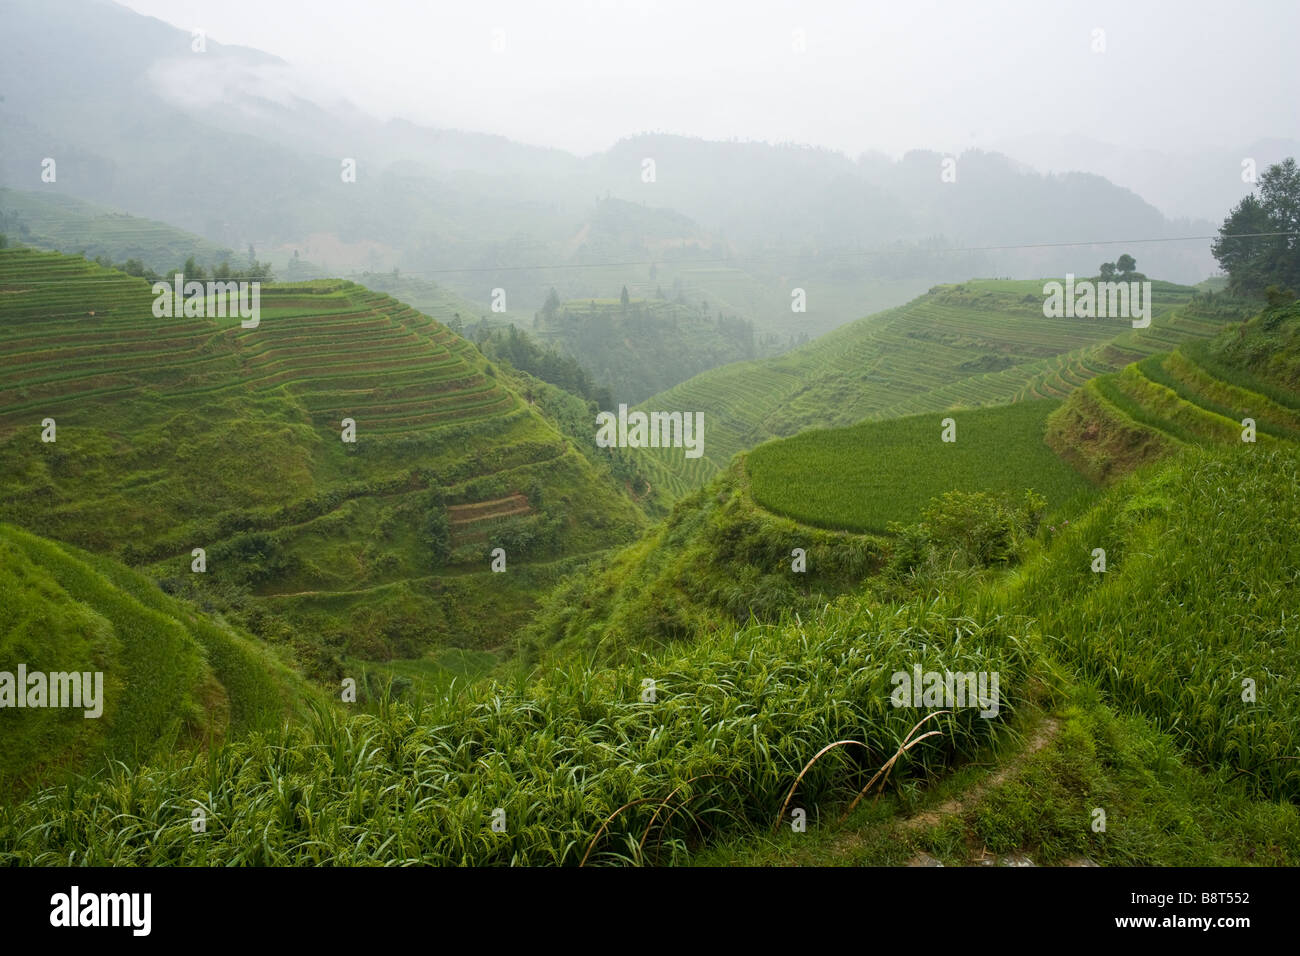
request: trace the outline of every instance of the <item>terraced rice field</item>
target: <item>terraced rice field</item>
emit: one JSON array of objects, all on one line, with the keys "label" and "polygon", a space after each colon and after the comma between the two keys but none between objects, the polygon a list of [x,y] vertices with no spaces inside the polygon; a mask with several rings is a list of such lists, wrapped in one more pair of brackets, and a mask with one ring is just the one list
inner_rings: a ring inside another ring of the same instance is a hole
[{"label": "terraced rice field", "polygon": [[1222,328],[1225,322],[1243,320],[1249,316],[1249,310],[1244,306],[1230,318],[1221,311],[1207,312],[1197,303],[1191,302],[1172,310],[1146,330],[1134,330],[1118,335],[1114,341],[1089,347],[1057,357],[1041,368],[1026,367],[1025,371],[1034,373],[1014,395],[1015,401],[1030,398],[1062,398],[1092,378],[1118,370],[1129,364],[1175,348],[1185,342],[1210,338]]},{"label": "terraced rice field", "polygon": [[739,451],[806,428],[844,426],[867,418],[880,419],[954,408],[974,408],[1033,398],[1060,398],[1098,374],[1193,338],[1206,336],[1238,317],[1198,313],[1191,288],[1155,282],[1152,327],[1135,331],[1128,320],[1052,319],[1042,317],[1042,283],[988,281],[938,287],[908,305],[861,320],[777,359],[731,365],[700,375],[641,404],[643,410],[705,411],[704,457],[692,460],[671,452],[647,450],[646,455],[661,486],[680,494],[703,483]]},{"label": "terraced rice field", "polygon": [[[20,248],[0,250],[0,468],[6,479],[0,517],[46,536],[115,557],[179,588],[213,588],[248,595],[268,611],[259,621],[278,634],[371,631],[356,653],[380,657],[419,650],[429,642],[400,637],[410,634],[489,645],[514,626],[559,569],[491,576],[483,541],[503,523],[535,520],[522,493],[535,486],[571,519],[511,552],[511,568],[546,568],[558,554],[594,552],[630,537],[643,520],[632,503],[494,370],[478,350],[443,324],[388,296],[340,279],[262,286],[258,327],[242,329],[240,317],[155,317],[150,284],[75,257]],[[426,532],[435,493],[452,511],[453,555],[440,558]],[[207,570],[191,572],[193,548],[206,549]],[[57,441],[42,442],[42,421],[56,421]],[[343,442],[344,419],[355,422],[355,442]],[[456,576],[457,586],[445,586],[438,573]],[[338,616],[340,600],[357,620]]]},{"label": "terraced rice field", "polygon": [[1231,444],[1240,442],[1245,417],[1255,419],[1257,431],[1256,442],[1263,444],[1300,439],[1300,411],[1282,405],[1261,394],[1216,379],[1182,352],[1154,356],[1129,366],[1120,372],[1098,378],[1095,384],[1096,393],[1116,410],[1139,424],[1185,444]]},{"label": "terraced rice field", "polygon": [[230,390],[285,391],[305,407],[314,426],[339,429],[342,418],[354,418],[360,431],[391,435],[424,431],[430,427],[500,416],[518,407],[518,400],[480,369],[466,364],[477,352],[442,325],[391,298],[349,283],[320,281],[296,286],[264,286],[261,295],[261,325],[242,330],[238,319],[156,318],[152,313],[153,296],[147,283],[78,259],[26,250],[0,256],[0,288],[3,322],[0,345],[8,366],[0,385],[0,433],[30,422],[31,413],[72,420],[89,404],[129,397],[143,388],[166,389],[172,397],[197,399]]},{"label": "terraced rice field", "polygon": [[[1300,440],[1300,404],[1291,390],[1255,376],[1222,356],[1221,351],[1232,336],[1211,341],[1202,333],[1186,339],[1177,350],[1145,356],[1118,371],[1094,377],[1062,407],[1049,424],[1048,441],[1058,452],[1094,478],[1108,479],[1183,445],[1224,445],[1242,448],[1263,447]],[[1256,430],[1254,445],[1242,441],[1245,419],[1253,419]],[[1260,336],[1256,322],[1243,327],[1239,335]]]}]

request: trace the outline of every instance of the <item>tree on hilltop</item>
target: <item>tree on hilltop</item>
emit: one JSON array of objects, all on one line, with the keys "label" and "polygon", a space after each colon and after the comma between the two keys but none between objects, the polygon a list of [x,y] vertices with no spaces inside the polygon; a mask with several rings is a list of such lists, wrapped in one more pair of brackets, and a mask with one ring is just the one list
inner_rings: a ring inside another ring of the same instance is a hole
[{"label": "tree on hilltop", "polygon": [[1270,167],[1260,177],[1256,194],[1247,195],[1234,207],[1219,230],[1219,237],[1212,245],[1212,253],[1229,276],[1229,287],[1233,292],[1260,296],[1269,285],[1300,290],[1300,171],[1294,158],[1287,159]]}]

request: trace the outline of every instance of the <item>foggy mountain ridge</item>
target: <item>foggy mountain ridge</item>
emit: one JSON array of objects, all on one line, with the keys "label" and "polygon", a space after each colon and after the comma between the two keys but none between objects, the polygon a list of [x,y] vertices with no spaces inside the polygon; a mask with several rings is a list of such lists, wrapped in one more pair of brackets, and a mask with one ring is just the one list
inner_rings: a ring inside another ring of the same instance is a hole
[{"label": "foggy mountain ridge", "polygon": [[[851,157],[827,147],[745,141],[712,141],[661,132],[629,135],[591,157],[515,142],[495,134],[429,128],[404,119],[378,120],[339,95],[317,91],[278,56],[208,40],[205,54],[191,52],[191,34],[103,0],[10,0],[0,49],[1,118],[9,134],[0,150],[0,183],[16,188],[61,191],[184,228],[234,248],[288,248],[307,244],[310,237],[335,236],[338,252],[319,261],[325,269],[485,269],[560,261],[593,216],[593,202],[605,196],[680,213],[735,257],[786,254],[799,257],[884,250],[902,243],[956,248],[1205,235],[1214,229],[1210,219],[1171,221],[1139,194],[1093,172],[1039,173],[1018,158],[978,149],[956,155],[956,182],[941,181],[942,150],[913,149],[896,161],[879,151]],[[1024,275],[1091,271],[1107,249],[999,250],[971,263],[997,274]],[[1133,250],[1146,272],[1192,283],[1215,271],[1204,244],[1163,243]],[[69,97],[60,66],[71,50],[84,71],[102,78],[94,98]],[[60,162],[57,183],[40,183],[40,161],[53,153]],[[345,157],[357,161],[357,181],[341,189],[340,164]],[[482,300],[482,280],[448,276],[465,293]],[[654,162],[654,182],[642,182],[644,161]]]}]

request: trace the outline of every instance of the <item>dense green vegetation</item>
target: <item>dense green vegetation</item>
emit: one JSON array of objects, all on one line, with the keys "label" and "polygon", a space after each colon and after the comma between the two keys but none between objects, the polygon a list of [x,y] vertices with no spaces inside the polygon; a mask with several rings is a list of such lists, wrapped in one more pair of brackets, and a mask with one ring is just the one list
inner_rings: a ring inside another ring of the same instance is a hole
[{"label": "dense green vegetation", "polygon": [[[1118,715],[1093,687],[1073,688],[1052,716],[1027,708],[1006,735],[1012,738],[932,787],[898,787],[842,821],[827,813],[807,833],[780,832],[742,835],[709,848],[693,858],[696,865],[900,866],[929,855],[946,866],[989,865],[1013,855],[1046,866],[1264,866],[1293,865],[1300,852],[1300,814],[1291,803],[1255,800],[1234,770],[1197,768],[1174,740],[1137,714]],[[1096,808],[1106,813],[1108,826],[1104,833],[1092,830]]]},{"label": "dense green vegetation", "polygon": [[[1031,489],[1046,497],[1048,507],[1058,508],[1087,491],[1089,484],[1052,452],[1043,441],[1045,417],[1059,404],[1051,401],[1032,401],[988,409],[939,413],[868,422],[842,429],[805,431],[794,437],[764,444],[748,454],[747,466],[755,500],[767,509],[817,527],[864,532],[885,532],[891,523],[916,521],[930,501],[948,491],[1024,492]],[[952,420],[954,441],[943,441],[944,421]]]},{"label": "dense green vegetation", "polygon": [[[1134,474],[1080,520],[1055,532],[1056,542],[1044,560],[1029,567],[1008,594],[1007,605],[1038,620],[1050,650],[1115,700],[1143,714],[1204,763],[1228,767],[1244,776],[1259,793],[1290,800],[1300,796],[1300,768],[1292,758],[1300,744],[1300,623],[1294,614],[1300,543],[1292,530],[1300,525],[1300,499],[1295,494],[1300,458],[1294,446],[1269,450],[1240,443],[1215,455],[1195,454]],[[1105,573],[1092,571],[1097,547],[1105,550]]]},{"label": "dense green vegetation", "polygon": [[[148,775],[112,775],[69,792],[76,818],[66,818],[54,792],[0,812],[0,862],[51,862],[44,848],[57,833],[58,857],[78,863],[368,863],[383,860],[453,863],[579,863],[606,819],[631,802],[594,844],[591,862],[682,861],[699,834],[771,825],[796,774],[827,741],[852,737],[866,744],[860,758],[822,761],[800,782],[799,805],[854,792],[897,747],[919,714],[889,705],[889,674],[918,662],[928,668],[1001,671],[1007,715],[1024,687],[1025,648],[1006,622],[953,619],[925,607],[883,613],[847,606],[832,608],[807,624],[753,629],[623,668],[597,670],[574,663],[522,688],[478,686],[421,703],[381,705],[376,715],[347,718],[322,708],[305,724],[199,755],[162,762]],[[997,724],[967,709],[935,722],[944,733],[911,750],[908,775],[926,776],[987,743]],[[197,802],[209,811],[209,831],[199,840],[190,832],[188,809]],[[504,809],[505,833],[490,829],[494,809]],[[655,680],[655,701],[642,701],[644,679]]]},{"label": "dense green vegetation", "polygon": [[[0,865],[656,865],[757,863],[970,864],[1016,853],[1050,865],[1300,865],[1300,235],[1300,171],[1292,159],[1271,167],[1228,217],[1212,250],[1228,275],[1191,286],[1154,280],[1154,321],[1045,317],[1043,280],[968,277],[1079,274],[1128,280],[1200,278],[1210,221],[1171,220],[1130,189],[1089,173],[1046,174],[984,150],[882,154],[646,133],[584,157],[311,100],[316,83],[281,61],[95,0],[11,1],[0,31],[1,180],[0,267]],[[1244,189],[1222,153],[1173,145],[1153,190],[1151,155],[1073,140],[1070,165],[1125,165],[1125,183],[1194,216]],[[593,416],[620,404],[702,417],[702,458],[667,448],[596,447]],[[160,313],[152,280],[256,280],[260,315],[212,314],[227,299],[200,291],[199,310]],[[103,674],[100,702],[15,707],[13,673]],[[896,699],[900,677],[992,676],[992,700]],[[1022,158],[1047,166],[1055,148],[1035,137]],[[1246,149],[1274,159],[1292,145],[1270,136]]]},{"label": "dense green vegetation", "polygon": [[1062,461],[1043,443],[1044,420],[1059,403],[1042,400],[953,414],[958,441],[943,443],[940,414],[866,423],[847,429],[805,432],[793,438],[771,442],[737,458],[726,472],[676,504],[667,520],[637,542],[581,570],[547,598],[525,637],[530,654],[560,658],[580,648],[602,660],[617,660],[673,640],[687,640],[736,627],[752,618],[772,622],[785,610],[810,611],[836,595],[859,592],[865,587],[892,594],[899,577],[936,565],[985,566],[1016,561],[1046,514],[1080,510],[1095,493],[1094,487]]},{"label": "dense green vegetation", "polygon": [[503,329],[477,328],[472,334],[472,339],[482,352],[494,360],[508,362],[511,366],[592,402],[599,408],[609,408],[615,403],[608,387],[596,384],[583,366],[574,358],[560,354],[553,348],[541,347],[526,333],[512,325]]},{"label": "dense green vegetation", "polygon": [[563,582],[546,600],[525,634],[526,659],[562,660],[576,653],[602,661],[625,661],[648,649],[679,641],[697,641],[709,634],[729,632],[753,619],[774,621],[787,611],[810,613],[836,595],[854,591],[882,566],[889,546],[882,537],[824,531],[767,513],[754,505],[741,460],[702,490],[678,502],[668,517],[636,543],[592,563]]},{"label": "dense green vegetation", "polygon": [[[1100,349],[1139,360],[1074,388],[1069,398],[866,421],[762,444],[681,501],[648,535],[615,551],[645,524],[638,497],[649,493],[641,455],[596,449],[590,439],[591,400],[532,374],[532,348],[495,362],[443,324],[349,282],[266,285],[258,330],[229,319],[154,319],[147,283],[81,259],[10,248],[0,253],[0,348],[9,359],[0,397],[0,465],[11,479],[0,502],[5,608],[0,666],[104,669],[110,703],[102,723],[55,711],[3,713],[16,742],[1,769],[0,862],[15,864],[663,863],[798,860],[805,854],[896,864],[918,851],[968,863],[974,848],[1116,863],[1300,862],[1297,676],[1296,583],[1300,306],[1278,307],[1216,335],[1241,303],[1188,292],[1140,344],[1134,331],[1088,339],[1041,362]],[[933,709],[892,706],[892,674],[914,668],[998,673],[998,713],[962,707],[915,725]],[[944,322],[898,334],[970,356],[974,326],[957,335],[958,317],[1027,293],[1008,282],[954,289]],[[1102,492],[1050,452],[1068,446],[1128,449],[1111,467],[1080,470],[1111,485]],[[970,382],[923,380],[901,404],[937,402]],[[791,807],[808,810],[810,840],[795,845],[782,823]],[[1125,821],[1112,836],[1089,828],[1090,802]],[[333,684],[329,696],[305,688],[287,662]],[[976,374],[1012,382],[991,349]],[[1242,409],[1260,421],[1258,442],[1239,441]],[[885,793],[836,823],[865,786]],[[357,678],[358,701],[338,703],[338,678]],[[507,574],[486,570],[491,547],[507,549]],[[358,443],[338,441],[343,417],[357,421]],[[58,441],[40,441],[44,418],[58,419]],[[1006,343],[1030,326],[1004,316]],[[1192,806],[1216,816],[1211,826],[1188,821]],[[206,548],[205,572],[191,572],[194,546]],[[986,764],[1006,761],[1003,775],[983,783]],[[955,419],[956,442],[942,442],[944,417]],[[204,810],[207,832],[191,829],[193,809]]]}]

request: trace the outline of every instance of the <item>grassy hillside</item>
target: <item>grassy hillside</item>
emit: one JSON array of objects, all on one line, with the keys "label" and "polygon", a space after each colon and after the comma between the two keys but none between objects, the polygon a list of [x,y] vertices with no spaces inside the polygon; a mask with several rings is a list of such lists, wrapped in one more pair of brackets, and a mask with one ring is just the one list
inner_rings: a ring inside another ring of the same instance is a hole
[{"label": "grassy hillside", "polygon": [[30,672],[103,672],[102,715],[87,719],[84,708],[4,709],[0,714],[4,746],[0,754],[0,793],[12,794],[68,770],[99,770],[106,759],[133,761],[156,757],[178,746],[203,744],[234,734],[276,726],[300,707],[306,690],[298,677],[280,660],[252,638],[161,593],[154,582],[111,561],[27,533],[9,525],[0,526],[0,671],[15,674],[20,663]]},{"label": "grassy hillside", "polygon": [[[1031,489],[1045,496],[1049,507],[1057,508],[1090,489],[1087,481],[1055,455],[1043,441],[1045,419],[1060,403],[1040,400],[986,409],[927,414],[864,423],[843,429],[805,431],[791,438],[765,443],[747,455],[747,468],[755,500],[769,510],[818,527],[864,532],[884,532],[892,522],[918,521],[926,505],[947,491],[1021,492]],[[953,419],[955,441],[943,442],[943,421]]]},{"label": "grassy hillside", "polygon": [[1154,318],[1149,329],[1134,330],[1127,319],[1049,319],[1042,315],[1043,282],[982,280],[938,287],[907,305],[856,321],[778,358],[726,366],[700,375],[641,403],[643,410],[704,411],[706,426],[703,458],[689,459],[666,451],[645,452],[660,486],[680,496],[729,463],[734,454],[771,438],[792,435],[805,428],[847,426],[868,418],[887,418],[923,412],[1001,404],[1018,398],[1061,397],[1086,379],[1190,338],[1210,336],[1228,322],[1246,317],[1245,306],[1192,300],[1193,288],[1153,282]]},{"label": "grassy hillside", "polygon": [[[1111,374],[1092,379],[1049,418],[1048,442],[1080,471],[1097,480],[1108,480],[1187,445],[1215,444],[1243,446],[1246,451],[1300,439],[1300,305],[1268,310],[1248,322],[1220,333],[1215,339],[1190,341],[1173,352],[1150,356]],[[1243,441],[1244,419],[1255,420],[1255,442]]]},{"label": "grassy hillside", "polygon": [[[1289,866],[1300,856],[1300,815],[1291,803],[1258,799],[1232,769],[1199,767],[1171,736],[1140,715],[1120,712],[1087,685],[1071,689],[1060,705],[1048,710],[1025,709],[1000,743],[933,786],[901,786],[863,804],[844,821],[825,811],[816,826],[798,834],[785,827],[722,840],[692,858],[692,864],[703,866],[915,866],[939,863],[945,866]],[[1095,808],[1123,823],[1094,833]]]},{"label": "grassy hillside", "polygon": [[[889,673],[912,664],[1000,670],[1008,687],[1002,713],[1010,715],[1024,683],[1025,651],[1002,622],[959,624],[937,612],[877,614],[850,607],[830,610],[801,633],[799,627],[751,628],[685,652],[673,650],[624,668],[596,671],[574,663],[521,687],[481,685],[421,703],[395,703],[373,717],[345,718],[323,709],[302,727],[221,748],[212,757],[164,759],[134,781],[104,780],[69,794],[75,810],[65,816],[55,792],[0,810],[0,863],[74,863],[367,864],[383,861],[458,864],[578,864],[592,847],[590,862],[684,861],[696,835],[770,824],[799,768],[827,741],[867,735],[863,766],[885,760],[918,717],[889,703]],[[998,724],[969,710],[943,720],[944,735],[913,749],[908,775],[928,776],[991,740]],[[844,795],[861,773],[835,760],[822,762],[802,779],[799,806]],[[220,824],[203,841],[190,838],[186,808],[198,800]],[[655,701],[642,701],[644,678],[657,679]],[[101,807],[119,799],[116,822],[107,825]],[[489,828],[496,807],[504,811],[505,833]],[[654,839],[638,843],[648,828]]]},{"label": "grassy hillside", "polygon": [[[791,806],[807,810],[810,840],[837,837],[836,819],[905,741],[922,712],[890,705],[891,673],[913,667],[998,672],[1001,709],[989,720],[964,707],[927,723],[936,733],[902,753],[877,807],[866,801],[837,834],[870,851],[897,834],[891,816],[913,833],[887,854],[891,863],[916,842],[951,856],[965,826],[988,846],[1131,863],[1226,859],[1292,864],[1300,860],[1300,831],[1292,802],[1300,792],[1300,770],[1287,758],[1300,742],[1293,570],[1299,563],[1294,494],[1300,453],[1287,446],[1248,459],[1233,450],[1193,450],[1109,491],[1085,522],[1051,541],[1020,575],[984,577],[980,587],[886,603],[846,597],[810,616],[739,627],[608,670],[571,664],[507,686],[491,683],[346,719],[324,709],[302,726],[220,747],[209,757],[165,756],[143,773],[47,791],[0,811],[0,863],[575,863],[685,862],[709,847],[782,846],[770,835]],[[1027,760],[1004,767],[1003,784],[969,809],[911,817],[930,795],[1022,747]],[[182,809],[199,801],[222,825],[193,840]],[[1088,547],[1105,544],[1115,557],[1104,575],[1090,572]],[[1207,810],[1200,827],[1167,802],[1173,792]],[[1019,733],[1032,730],[1034,712],[1044,713],[1039,759]],[[1109,810],[1114,833],[1092,831],[1089,807]],[[1240,698],[1245,676],[1259,679],[1256,699]],[[832,741],[856,745],[811,759]],[[496,809],[504,811],[504,833],[490,828]]]},{"label": "grassy hillside", "polygon": [[[337,678],[348,659],[416,658],[446,646],[491,650],[499,646],[575,558],[628,540],[645,520],[631,498],[595,456],[581,451],[472,346],[440,322],[348,281],[263,286],[260,326],[247,330],[232,318],[154,318],[149,284],[76,258],[22,249],[0,250],[0,469],[7,477],[0,518],[145,569],[170,590],[223,610],[269,641],[290,641],[317,674]],[[500,546],[508,554],[505,573],[490,572],[489,551]],[[206,571],[193,572],[194,548],[206,549]],[[56,442],[41,441],[46,418],[57,422]],[[356,442],[343,442],[343,419],[355,421]]]}]

